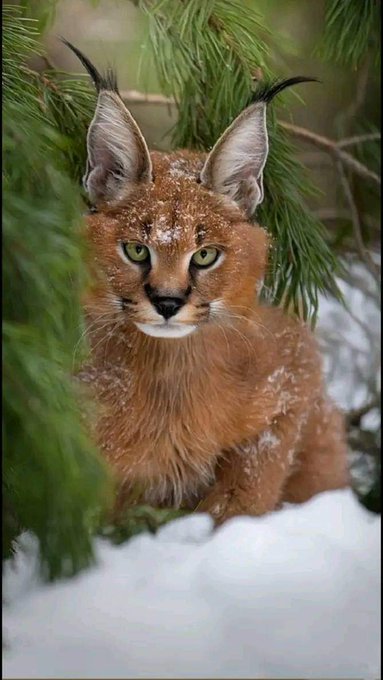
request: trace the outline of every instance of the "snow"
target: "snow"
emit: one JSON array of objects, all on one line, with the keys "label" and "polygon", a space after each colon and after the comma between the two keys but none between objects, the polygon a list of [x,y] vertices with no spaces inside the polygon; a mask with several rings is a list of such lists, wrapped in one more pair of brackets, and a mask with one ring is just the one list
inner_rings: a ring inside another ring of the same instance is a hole
[{"label": "snow", "polygon": [[179,241],[182,235],[182,228],[178,225],[173,226],[175,227],[169,228],[157,228],[153,235],[153,239],[158,243],[168,245],[174,242]]},{"label": "snow", "polygon": [[209,516],[199,514],[177,520],[166,526],[155,536],[143,534],[116,548],[99,539],[96,544],[98,565],[72,580],[49,585],[40,584],[34,572],[33,544],[27,536],[23,537],[26,553],[19,552],[15,567],[7,567],[4,577],[4,628],[6,646],[3,673],[5,678],[207,678],[319,678],[379,678],[379,543],[380,519],[362,508],[350,490],[322,494],[303,506],[287,507],[276,513],[260,518],[235,518],[214,532]]},{"label": "snow", "polygon": [[183,178],[194,179],[194,175],[190,170],[188,162],[186,159],[175,159],[171,164],[169,174],[171,176],[174,178],[185,177]]},{"label": "snow", "polygon": [[[285,506],[278,512],[259,518],[234,518],[215,531],[210,517],[197,513],[164,526],[157,535],[143,534],[116,548],[100,538],[95,543],[97,565],[73,579],[49,585],[41,583],[37,574],[36,544],[30,535],[21,536],[15,562],[7,563],[4,571],[3,610],[5,648],[3,656],[3,677],[10,678],[362,678],[372,680],[380,677],[380,517],[365,511],[349,489],[321,494],[302,506]],[[380,361],[379,332],[380,315],[372,298],[341,284],[356,321],[332,301],[322,300],[319,330],[325,352],[325,367],[333,397],[344,407],[358,407],[366,397],[361,376],[373,382]],[[352,271],[368,285],[368,279],[357,264]]]},{"label": "snow", "polygon": [[166,217],[161,216],[157,219],[155,224],[155,228],[152,234],[152,239],[159,244],[166,245],[170,245],[171,243],[179,241],[182,236],[183,231],[180,225],[174,225],[171,227],[169,227]]},{"label": "snow", "polygon": [[357,261],[345,264],[350,279],[349,283],[337,278],[338,285],[343,294],[348,309],[334,303],[333,299],[322,296],[320,300],[320,312],[317,333],[321,340],[325,360],[324,364],[325,372],[328,376],[329,392],[339,406],[347,410],[360,407],[366,401],[366,384],[371,383],[377,385],[380,378],[381,352],[381,318],[380,301],[373,278],[362,264]]},{"label": "snow", "polygon": [[280,439],[271,431],[264,431],[260,436],[258,442],[258,447],[261,452],[263,449],[267,450],[267,449],[271,450],[276,447],[280,444]]}]

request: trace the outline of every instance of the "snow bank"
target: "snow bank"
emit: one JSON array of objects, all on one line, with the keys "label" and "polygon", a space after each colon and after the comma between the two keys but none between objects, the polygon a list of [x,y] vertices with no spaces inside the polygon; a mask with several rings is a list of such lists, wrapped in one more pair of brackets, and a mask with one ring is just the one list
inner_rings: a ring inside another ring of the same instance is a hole
[{"label": "snow bank", "polygon": [[380,585],[379,552],[380,518],[370,514],[359,505],[350,491],[324,493],[303,506],[286,507],[279,512],[262,518],[235,518],[217,531],[212,531],[210,517],[195,515],[175,521],[163,528],[157,536],[141,535],[120,547],[97,541],[98,565],[75,579],[47,586],[39,583],[35,575],[33,551],[19,553],[15,569],[7,568],[4,580],[4,629],[7,648],[4,655],[4,678],[25,678],[207,678],[377,678],[380,674],[379,651],[379,595]]}]

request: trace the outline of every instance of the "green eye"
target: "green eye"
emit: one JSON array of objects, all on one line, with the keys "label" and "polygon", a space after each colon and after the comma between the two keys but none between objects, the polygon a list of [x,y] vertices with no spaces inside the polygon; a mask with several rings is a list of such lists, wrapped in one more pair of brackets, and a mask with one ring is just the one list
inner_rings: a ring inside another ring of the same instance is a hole
[{"label": "green eye", "polygon": [[200,268],[211,266],[217,259],[219,255],[218,249],[214,247],[206,247],[202,248],[198,251],[192,256],[191,261],[194,265]]},{"label": "green eye", "polygon": [[125,255],[132,261],[136,263],[143,263],[147,261],[150,257],[149,249],[144,245],[137,243],[131,242],[133,243],[123,243],[122,248]]}]

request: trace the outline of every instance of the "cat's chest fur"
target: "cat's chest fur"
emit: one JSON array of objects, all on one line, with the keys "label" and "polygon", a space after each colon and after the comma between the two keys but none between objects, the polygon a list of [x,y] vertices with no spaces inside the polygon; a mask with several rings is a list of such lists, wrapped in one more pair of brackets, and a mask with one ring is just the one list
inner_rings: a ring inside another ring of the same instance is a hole
[{"label": "cat's chest fur", "polygon": [[187,342],[176,352],[170,347],[160,348],[158,343],[146,343],[139,352],[128,347],[124,353],[108,357],[108,362],[95,362],[80,374],[81,380],[90,384],[99,405],[96,436],[104,454],[124,480],[139,481],[146,489],[145,501],[153,502],[170,502],[180,504],[197,495],[213,481],[215,464],[222,451],[240,442],[246,435],[249,398],[254,389],[253,383],[255,367],[254,361],[249,365],[248,357],[234,361],[224,354],[228,350],[214,351],[214,345],[210,345],[210,352]]}]

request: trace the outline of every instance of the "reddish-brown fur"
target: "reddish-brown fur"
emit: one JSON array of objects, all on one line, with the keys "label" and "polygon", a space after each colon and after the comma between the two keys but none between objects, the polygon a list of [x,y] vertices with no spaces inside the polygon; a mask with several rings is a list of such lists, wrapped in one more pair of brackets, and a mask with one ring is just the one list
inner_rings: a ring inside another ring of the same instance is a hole
[{"label": "reddish-brown fur", "polygon": [[[319,353],[313,336],[305,325],[278,309],[260,305],[255,293],[264,276],[269,242],[265,230],[250,223],[232,200],[219,196],[195,181],[205,157],[185,151],[172,154],[151,153],[155,182],[137,184],[113,204],[102,206],[87,218],[95,281],[84,302],[92,357],[79,376],[90,385],[101,409],[95,423],[95,435],[104,455],[118,475],[120,486],[119,503],[128,498],[131,488],[140,488],[139,500],[167,506],[182,506],[210,512],[218,523],[240,513],[258,515],[276,509],[282,501],[301,502],[322,491],[348,485],[345,433],[341,415],[325,394]],[[143,290],[143,276],[123,262],[117,250],[120,241],[139,241],[155,248],[159,260],[146,277],[151,286],[176,294],[191,285],[192,293],[181,315],[182,322],[199,325],[189,336],[174,339],[150,337],[136,328],[134,321],[145,322],[151,306]],[[193,278],[181,263],[182,255],[206,244],[219,245],[226,257],[220,266]],[[123,297],[132,300],[123,310],[119,302]],[[220,300],[211,306],[198,306]]]}]

